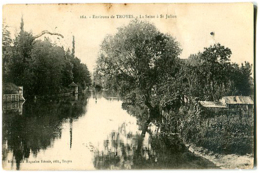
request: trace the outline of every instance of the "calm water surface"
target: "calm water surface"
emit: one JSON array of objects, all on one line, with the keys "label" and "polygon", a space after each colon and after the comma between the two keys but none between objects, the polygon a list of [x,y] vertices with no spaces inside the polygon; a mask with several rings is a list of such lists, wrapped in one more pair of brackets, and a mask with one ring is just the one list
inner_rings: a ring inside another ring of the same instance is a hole
[{"label": "calm water surface", "polygon": [[122,103],[117,97],[109,97],[105,94],[94,94],[90,95],[56,100],[42,101],[27,101],[23,104],[9,105],[3,105],[3,129],[2,152],[3,168],[10,170],[20,169],[23,170],[49,170],[60,169],[64,170],[109,169],[163,169],[186,168],[215,168],[214,164],[204,159],[195,156],[189,152],[176,153],[171,147],[169,141],[160,136],[152,134],[158,128],[154,126],[149,127],[151,133],[146,133],[145,137],[141,137],[141,128],[139,120],[134,116],[129,114],[126,110],[122,109]]}]

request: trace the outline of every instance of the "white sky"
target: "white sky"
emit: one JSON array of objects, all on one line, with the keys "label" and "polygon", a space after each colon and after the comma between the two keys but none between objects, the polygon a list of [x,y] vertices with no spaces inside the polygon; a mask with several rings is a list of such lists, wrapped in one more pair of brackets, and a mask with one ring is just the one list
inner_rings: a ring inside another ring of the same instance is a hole
[{"label": "white sky", "polygon": [[[10,26],[9,30],[14,34],[19,32],[20,19],[23,14],[24,24],[25,31],[32,31],[33,35],[39,34],[42,30],[47,30],[51,32],[57,32],[64,35],[64,39],[57,39],[57,36],[52,36],[52,40],[65,47],[72,47],[72,35],[75,35],[76,47],[76,56],[81,59],[84,64],[85,62],[92,73],[97,58],[101,43],[107,34],[116,34],[117,28],[127,24],[132,19],[80,19],[80,15],[90,16],[91,15],[107,15],[128,14],[136,16],[143,15],[171,14],[177,16],[177,18],[171,19],[145,19],[154,24],[162,33],[168,33],[177,39],[183,51],[180,57],[187,58],[190,54],[194,54],[213,43],[218,42],[232,50],[232,54],[231,61],[239,63],[246,61],[253,63],[253,5],[249,3],[239,4],[195,4],[191,5],[183,4],[162,5],[164,4],[150,5],[113,5],[109,10],[107,5],[50,5],[11,5],[3,7],[3,20]],[[209,32],[215,32],[215,38],[213,39]]]}]

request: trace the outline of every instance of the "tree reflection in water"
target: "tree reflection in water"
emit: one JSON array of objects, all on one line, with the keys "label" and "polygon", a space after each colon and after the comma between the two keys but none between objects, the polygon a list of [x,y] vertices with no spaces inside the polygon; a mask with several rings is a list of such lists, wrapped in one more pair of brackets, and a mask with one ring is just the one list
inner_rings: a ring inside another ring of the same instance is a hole
[{"label": "tree reflection in water", "polygon": [[82,115],[87,111],[86,107],[88,100],[89,94],[80,98],[75,97],[59,99],[48,101],[40,101],[34,102],[26,101],[23,107],[23,113],[24,114],[20,115],[16,112],[9,112],[3,113],[3,146],[2,155],[3,161],[6,161],[8,153],[12,153],[12,165],[16,163],[16,169],[19,170],[20,168],[20,164],[24,159],[28,159],[31,153],[36,157],[39,151],[47,149],[48,147],[52,147],[54,140],[61,137],[61,123],[69,119],[70,119],[70,123]]},{"label": "tree reflection in water", "polygon": [[[134,134],[127,129],[130,124],[124,123],[118,128],[118,130],[111,133],[106,140],[104,140],[102,149],[97,149],[94,153],[94,166],[98,169],[195,169],[216,168],[216,166],[211,162],[207,160],[200,157],[196,156],[187,149],[178,135],[167,135],[162,133],[158,133],[158,130],[151,130],[153,129],[157,129],[157,127],[154,128],[150,125],[145,136],[141,136],[141,126],[140,131]],[[135,109],[128,109],[128,113],[135,114],[139,111],[145,113],[143,110],[136,107]],[[145,122],[143,118],[142,119],[140,115],[136,117],[139,125],[141,121]]]},{"label": "tree reflection in water", "polygon": [[[87,109],[88,98],[71,99],[30,102],[26,101],[23,107],[23,114],[19,116],[18,112],[7,112],[3,114],[3,163],[6,164],[9,159],[13,164],[11,168],[16,167],[16,169],[23,169],[23,162],[27,160],[37,159],[41,158],[42,150],[52,152],[52,149],[64,152],[59,146],[64,146],[68,143],[71,150],[70,154],[75,154],[75,147],[79,147],[78,149],[84,156],[82,160],[87,162],[93,159],[94,166],[98,169],[144,169],[193,168],[210,168],[215,166],[213,164],[198,157],[189,152],[178,137],[173,135],[168,136],[158,132],[158,127],[160,127],[160,120],[152,121],[159,126],[149,126],[146,135],[142,136],[141,134],[145,126],[143,124],[146,120],[147,111],[141,107],[122,105],[122,108],[126,110],[128,114],[120,108],[120,103],[115,95],[106,94],[104,99],[94,99],[101,97],[99,92],[93,92],[93,98],[89,103],[91,106],[87,113]],[[95,126],[100,120],[96,118],[96,114],[100,118],[106,119],[102,122],[109,122],[108,129],[104,129],[105,136],[101,136],[95,139],[91,134],[100,134],[92,131],[98,131],[100,126]],[[113,111],[107,114],[105,112],[114,106],[118,106],[114,110],[121,112],[117,114]],[[73,129],[75,133],[87,132],[88,136],[82,133],[72,140]],[[64,128],[68,127],[67,131],[70,139],[66,138]],[[43,156],[48,159],[52,159],[52,155],[47,154]],[[86,149],[84,143],[88,143],[91,148],[90,150]],[[82,115],[86,115],[76,123],[73,123]],[[87,128],[82,128],[82,126],[91,124],[95,124]],[[95,109],[100,109],[104,107],[105,110],[100,111]],[[76,155],[75,163],[79,155]],[[93,150],[94,154],[89,155]],[[88,138],[83,140],[78,138]],[[96,104],[94,100],[98,100]],[[84,169],[88,169],[87,165]]]}]

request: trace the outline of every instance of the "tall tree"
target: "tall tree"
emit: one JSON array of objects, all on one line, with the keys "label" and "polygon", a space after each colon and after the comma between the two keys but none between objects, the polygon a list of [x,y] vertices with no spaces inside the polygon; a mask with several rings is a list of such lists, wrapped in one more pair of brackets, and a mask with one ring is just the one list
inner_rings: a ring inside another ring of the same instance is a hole
[{"label": "tall tree", "polygon": [[207,86],[207,90],[209,93],[209,100],[217,100],[220,98],[220,94],[217,94],[217,92],[216,88],[218,87],[224,89],[228,81],[228,78],[227,73],[230,66],[230,62],[229,64],[230,58],[232,53],[230,49],[223,46],[219,44],[214,44],[214,45],[204,49],[201,56],[202,61],[203,75],[204,76],[205,76]]},{"label": "tall tree", "polygon": [[59,93],[60,90],[62,86],[62,74],[64,66],[64,60],[65,54],[64,50],[60,47],[52,45],[49,40],[45,39],[45,41],[36,41],[34,45],[34,49],[33,49],[31,54],[32,58],[32,61],[29,66],[32,71],[35,84],[32,86],[35,88],[32,88],[35,94],[40,95],[52,94]]},{"label": "tall tree", "polygon": [[10,30],[9,32],[8,27],[3,21],[2,30],[3,28],[2,37],[2,55],[3,71],[3,81],[6,82],[8,81],[9,76],[8,76],[10,73],[10,65],[12,61],[12,46],[11,48],[12,40],[10,34]]},{"label": "tall tree", "polygon": [[72,48],[72,57],[75,58],[75,37],[73,35]]},{"label": "tall tree", "polygon": [[158,116],[160,114],[157,102],[153,102],[154,95],[156,94],[158,85],[169,78],[174,78],[178,70],[177,60],[181,50],[177,41],[169,35],[159,32],[155,26],[147,22],[135,20],[130,22],[130,24],[124,27],[119,28],[117,33],[113,36],[107,36],[104,40],[101,46],[101,52],[97,62],[97,66],[96,70],[98,74],[102,75],[102,76],[110,87],[115,89],[124,97],[128,97],[134,95],[139,98],[136,98],[147,107],[150,113],[150,118]]},{"label": "tall tree", "polygon": [[23,16],[21,17],[20,28],[20,33],[23,32],[24,32],[24,23]]},{"label": "tall tree", "polygon": [[208,100],[215,101],[219,99],[223,96],[232,95],[249,95],[252,90],[252,82],[251,71],[252,65],[246,62],[240,66],[235,63],[230,63],[230,58],[232,53],[230,49],[219,44],[215,44],[207,48],[205,48],[203,52],[195,55],[191,55],[187,60],[182,66],[183,75],[181,75],[186,81],[185,89],[186,87],[185,95],[193,97],[198,97],[202,100]]},{"label": "tall tree", "polygon": [[9,82],[15,83],[17,85],[21,85],[26,87],[27,78],[26,71],[28,71],[28,66],[30,62],[31,58],[31,51],[33,48],[33,41],[34,39],[32,33],[27,33],[29,32],[24,31],[24,25],[23,18],[21,18],[20,30],[19,34],[15,37],[12,49],[13,54],[12,55],[12,62],[10,65]]}]

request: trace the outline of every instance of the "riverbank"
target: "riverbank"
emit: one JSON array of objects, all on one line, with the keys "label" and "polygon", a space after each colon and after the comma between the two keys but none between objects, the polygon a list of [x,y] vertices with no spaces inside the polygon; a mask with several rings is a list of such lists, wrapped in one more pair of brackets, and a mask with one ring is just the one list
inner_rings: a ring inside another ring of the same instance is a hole
[{"label": "riverbank", "polygon": [[[218,168],[223,169],[253,169],[254,167],[254,158],[253,154],[246,154],[242,155],[234,154],[220,154],[209,150],[203,147],[199,147],[194,144],[184,142],[186,140],[182,140],[182,141],[186,147],[188,151],[192,153],[198,157],[200,157],[209,161],[216,165]],[[151,131],[155,132],[159,130],[157,129],[156,131],[156,126],[154,125],[150,125],[150,129],[154,129]],[[166,135],[174,135],[174,133],[166,133]],[[178,135],[181,140],[182,137]]]},{"label": "riverbank", "polygon": [[214,164],[222,169],[253,169],[254,165],[254,157],[252,154],[242,155],[230,154],[226,155],[222,154],[216,154],[212,152],[210,152],[206,149],[202,147],[198,147],[192,144],[186,144],[186,146],[190,152],[194,153],[196,155],[204,158],[214,163]]}]

